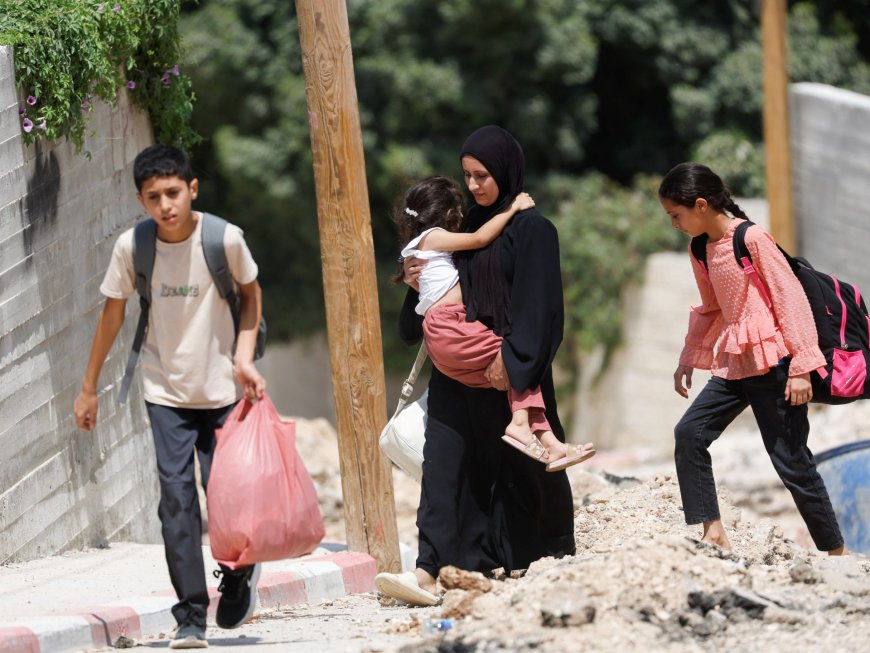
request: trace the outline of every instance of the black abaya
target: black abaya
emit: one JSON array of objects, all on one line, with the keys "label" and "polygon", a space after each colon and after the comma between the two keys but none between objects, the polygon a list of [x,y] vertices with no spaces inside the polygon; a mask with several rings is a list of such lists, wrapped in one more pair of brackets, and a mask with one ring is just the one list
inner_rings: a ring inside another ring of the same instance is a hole
[{"label": "black abaya", "polygon": [[[575,548],[573,532],[573,501],[566,472],[548,473],[543,465],[506,446],[500,438],[512,416],[504,391],[470,388],[433,370],[429,386],[428,416],[421,497],[417,520],[420,538],[417,566],[437,577],[439,570],[448,564],[485,573],[501,566],[508,570],[521,569],[542,556],[574,554]],[[557,414],[551,364],[563,333],[563,303],[556,229],[534,209],[517,215],[496,241],[510,302],[511,331],[504,339],[502,353],[511,384],[519,390],[540,385],[554,433],[564,441],[564,433]],[[413,311],[417,293],[409,290],[400,319],[400,336],[410,344],[422,338],[421,320]]]}]

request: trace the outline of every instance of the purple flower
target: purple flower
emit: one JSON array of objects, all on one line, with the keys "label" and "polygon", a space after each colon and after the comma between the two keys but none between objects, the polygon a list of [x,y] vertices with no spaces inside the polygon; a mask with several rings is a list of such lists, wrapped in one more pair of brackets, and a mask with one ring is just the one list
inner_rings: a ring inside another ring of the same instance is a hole
[{"label": "purple flower", "polygon": [[113,7],[113,11],[116,13],[120,13],[121,9],[121,7],[119,3],[116,3]]},{"label": "purple flower", "polygon": [[165,72],[162,76],[160,80],[163,85],[166,86],[170,85],[171,83],[169,72]]},{"label": "purple flower", "polygon": [[136,84],[135,81],[131,80],[126,83],[126,88],[132,90],[136,88]]},{"label": "purple flower", "polygon": [[101,13],[104,12],[105,8],[105,4],[103,3],[99,3],[97,7],[97,11]]},{"label": "purple flower", "polygon": [[26,133],[30,133],[33,128],[33,124],[31,120],[27,118],[25,118],[22,123],[22,127],[23,129]]},{"label": "purple flower", "polygon": [[179,68],[177,64],[171,68],[166,71],[168,73],[177,76],[181,75],[180,74]]},{"label": "purple flower", "polygon": [[26,111],[24,108],[20,108],[19,107],[18,112],[19,117],[23,117],[25,115]]},{"label": "purple flower", "polygon": [[29,95],[26,100],[26,103],[31,106],[35,105],[37,101],[36,97],[32,95]]}]

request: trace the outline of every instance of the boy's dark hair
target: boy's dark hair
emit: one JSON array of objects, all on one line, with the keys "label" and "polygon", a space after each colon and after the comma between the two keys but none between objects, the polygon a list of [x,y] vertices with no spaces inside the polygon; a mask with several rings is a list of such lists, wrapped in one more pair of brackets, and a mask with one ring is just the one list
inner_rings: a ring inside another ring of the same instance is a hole
[{"label": "boy's dark hair", "polygon": [[[454,179],[442,176],[430,176],[419,181],[412,185],[394,209],[393,219],[400,239],[400,246],[404,247],[407,243],[424,231],[433,227],[440,227],[450,231],[458,231],[462,220],[463,193],[459,185]],[[400,270],[390,279],[394,283],[401,282],[403,275],[400,262]]]},{"label": "boy's dark hair", "polygon": [[133,170],[134,180],[137,190],[140,191],[144,182],[153,177],[164,177],[177,176],[189,184],[195,178],[187,155],[182,151],[172,146],[165,144],[155,144],[144,149],[135,158]]},{"label": "boy's dark hair", "polygon": [[658,192],[660,198],[669,200],[683,206],[693,207],[697,199],[702,198],[706,200],[708,204],[718,211],[727,211],[734,216],[744,218],[748,217],[734,201],[729,190],[718,175],[705,165],[694,162],[683,162],[672,168],[662,179]]}]

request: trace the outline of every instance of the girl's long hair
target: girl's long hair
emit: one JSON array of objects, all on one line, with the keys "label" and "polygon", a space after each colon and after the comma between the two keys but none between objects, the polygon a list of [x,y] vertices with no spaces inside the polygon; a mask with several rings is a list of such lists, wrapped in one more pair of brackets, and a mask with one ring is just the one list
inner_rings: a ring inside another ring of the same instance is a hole
[{"label": "girl's long hair", "polygon": [[[399,238],[401,248],[428,228],[440,227],[450,231],[459,231],[463,215],[462,211],[463,197],[461,189],[455,180],[442,176],[430,176],[417,182],[410,187],[394,208],[393,219]],[[404,275],[401,263],[398,272],[391,277],[391,283],[400,283]]]},{"label": "girl's long hair", "polygon": [[696,162],[683,162],[672,168],[662,179],[658,192],[659,197],[687,207],[692,207],[699,198],[705,199],[710,206],[719,211],[726,211],[734,216],[747,219],[746,215],[733,199],[730,191],[725,185],[720,177],[707,166]]}]

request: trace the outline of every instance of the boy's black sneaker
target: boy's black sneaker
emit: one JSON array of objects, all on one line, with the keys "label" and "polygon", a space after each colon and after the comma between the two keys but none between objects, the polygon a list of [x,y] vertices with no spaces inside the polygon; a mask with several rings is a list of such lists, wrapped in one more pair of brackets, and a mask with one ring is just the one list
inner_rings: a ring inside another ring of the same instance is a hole
[{"label": "boy's black sneaker", "polygon": [[226,629],[236,628],[248,621],[253,614],[257,597],[256,588],[261,569],[261,564],[257,564],[233,570],[223,565],[219,565],[220,569],[213,572],[215,577],[223,576],[218,590],[221,594],[216,613],[216,622],[219,627]]},{"label": "boy's black sneaker", "polygon": [[172,649],[189,649],[208,648],[208,643],[205,637],[205,627],[198,623],[188,620],[179,625],[175,636],[168,646]]}]

